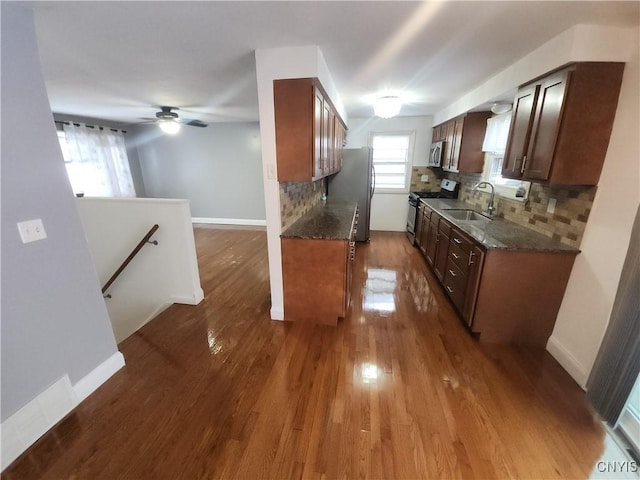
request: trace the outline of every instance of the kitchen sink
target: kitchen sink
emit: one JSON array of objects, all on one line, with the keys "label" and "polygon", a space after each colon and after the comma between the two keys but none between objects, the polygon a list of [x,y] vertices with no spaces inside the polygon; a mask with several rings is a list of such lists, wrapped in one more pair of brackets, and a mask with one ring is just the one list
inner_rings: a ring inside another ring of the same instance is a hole
[{"label": "kitchen sink", "polygon": [[445,210],[446,214],[452,218],[457,220],[470,221],[492,221],[493,219],[489,217],[479,213],[473,210],[461,209],[448,209],[450,210]]}]

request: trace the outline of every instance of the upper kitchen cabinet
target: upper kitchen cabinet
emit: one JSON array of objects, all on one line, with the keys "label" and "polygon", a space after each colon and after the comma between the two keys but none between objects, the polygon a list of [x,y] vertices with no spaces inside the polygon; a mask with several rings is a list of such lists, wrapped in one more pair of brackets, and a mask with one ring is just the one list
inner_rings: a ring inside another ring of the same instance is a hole
[{"label": "upper kitchen cabinet", "polygon": [[607,149],[615,115],[624,67],[623,63],[597,62],[581,62],[547,75],[519,89],[514,102],[514,111],[502,173],[505,177],[572,185],[597,185]]},{"label": "upper kitchen cabinet", "polygon": [[278,182],[311,182],[335,173],[341,168],[342,150],[346,127],[318,80],[313,78],[303,78],[299,79],[274,80],[274,99]]},{"label": "upper kitchen cabinet", "polygon": [[442,169],[446,171],[464,173],[482,173],[484,158],[484,154],[481,149],[486,129],[486,122],[490,115],[490,112],[470,112],[434,127],[431,141],[445,141],[442,163]]}]

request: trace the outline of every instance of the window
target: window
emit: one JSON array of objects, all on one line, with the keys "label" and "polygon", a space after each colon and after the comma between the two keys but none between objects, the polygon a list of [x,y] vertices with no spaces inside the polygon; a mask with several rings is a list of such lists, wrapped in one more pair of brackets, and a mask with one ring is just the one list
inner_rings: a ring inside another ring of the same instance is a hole
[{"label": "window", "polygon": [[[527,199],[531,184],[530,182],[515,180],[502,177],[501,172],[504,159],[504,153],[486,153],[485,158],[484,167],[482,175],[482,179],[490,182],[494,184],[496,194],[513,200],[524,201]],[[478,189],[482,191],[490,192],[490,187],[485,186]]]},{"label": "window", "polygon": [[393,133],[371,133],[371,145],[373,149],[373,163],[375,170],[375,181],[376,191],[406,193],[409,187],[410,173],[410,169],[412,158],[414,138],[414,132],[397,132]]},{"label": "window", "polygon": [[[501,175],[505,152],[511,120],[511,113],[491,117],[487,121],[487,128],[482,149],[485,153],[485,159],[482,179],[490,182],[495,185],[496,194],[514,200],[523,201],[527,199],[530,186],[530,182],[527,182],[505,178]],[[480,190],[489,192],[491,188],[484,186]]]},{"label": "window", "polygon": [[81,124],[65,124],[62,131],[58,131],[58,138],[71,185],[75,194],[84,194],[90,196],[113,197],[135,197],[135,193],[125,146],[123,133],[106,128],[88,126]]}]

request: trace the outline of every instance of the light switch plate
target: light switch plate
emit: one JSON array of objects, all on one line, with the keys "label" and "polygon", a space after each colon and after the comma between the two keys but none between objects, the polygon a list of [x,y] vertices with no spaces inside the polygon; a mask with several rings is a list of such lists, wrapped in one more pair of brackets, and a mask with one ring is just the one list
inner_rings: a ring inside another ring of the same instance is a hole
[{"label": "light switch plate", "polygon": [[548,204],[546,212],[552,214],[556,211],[555,210],[557,202],[557,199],[553,198],[550,198]]},{"label": "light switch plate", "polygon": [[41,219],[27,220],[29,221],[18,222],[17,224],[21,239],[23,243],[28,243],[48,238]]},{"label": "light switch plate", "polygon": [[421,182],[428,182],[429,180],[429,179],[428,175],[425,174],[421,176]]}]

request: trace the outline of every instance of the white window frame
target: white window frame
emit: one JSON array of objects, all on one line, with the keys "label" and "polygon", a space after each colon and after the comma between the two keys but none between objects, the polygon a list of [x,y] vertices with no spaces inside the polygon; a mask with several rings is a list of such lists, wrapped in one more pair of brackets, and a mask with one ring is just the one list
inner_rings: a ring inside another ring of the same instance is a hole
[{"label": "white window frame", "polygon": [[[527,200],[531,184],[530,182],[511,179],[502,177],[500,165],[504,159],[504,153],[497,153],[487,152],[485,155],[484,165],[481,179],[492,183],[495,187],[495,194],[507,198],[511,200],[523,202]],[[478,190],[488,193],[492,190],[487,185],[478,188]],[[515,196],[520,189],[524,189],[524,196]]]},{"label": "white window frame", "polygon": [[415,130],[406,130],[404,131],[372,131],[369,135],[369,147],[373,148],[373,141],[375,136],[399,136],[408,137],[409,143],[407,150],[407,157],[405,161],[405,181],[403,187],[393,188],[384,188],[377,186],[374,193],[377,193],[408,194],[410,187],[411,175],[415,143]]}]

